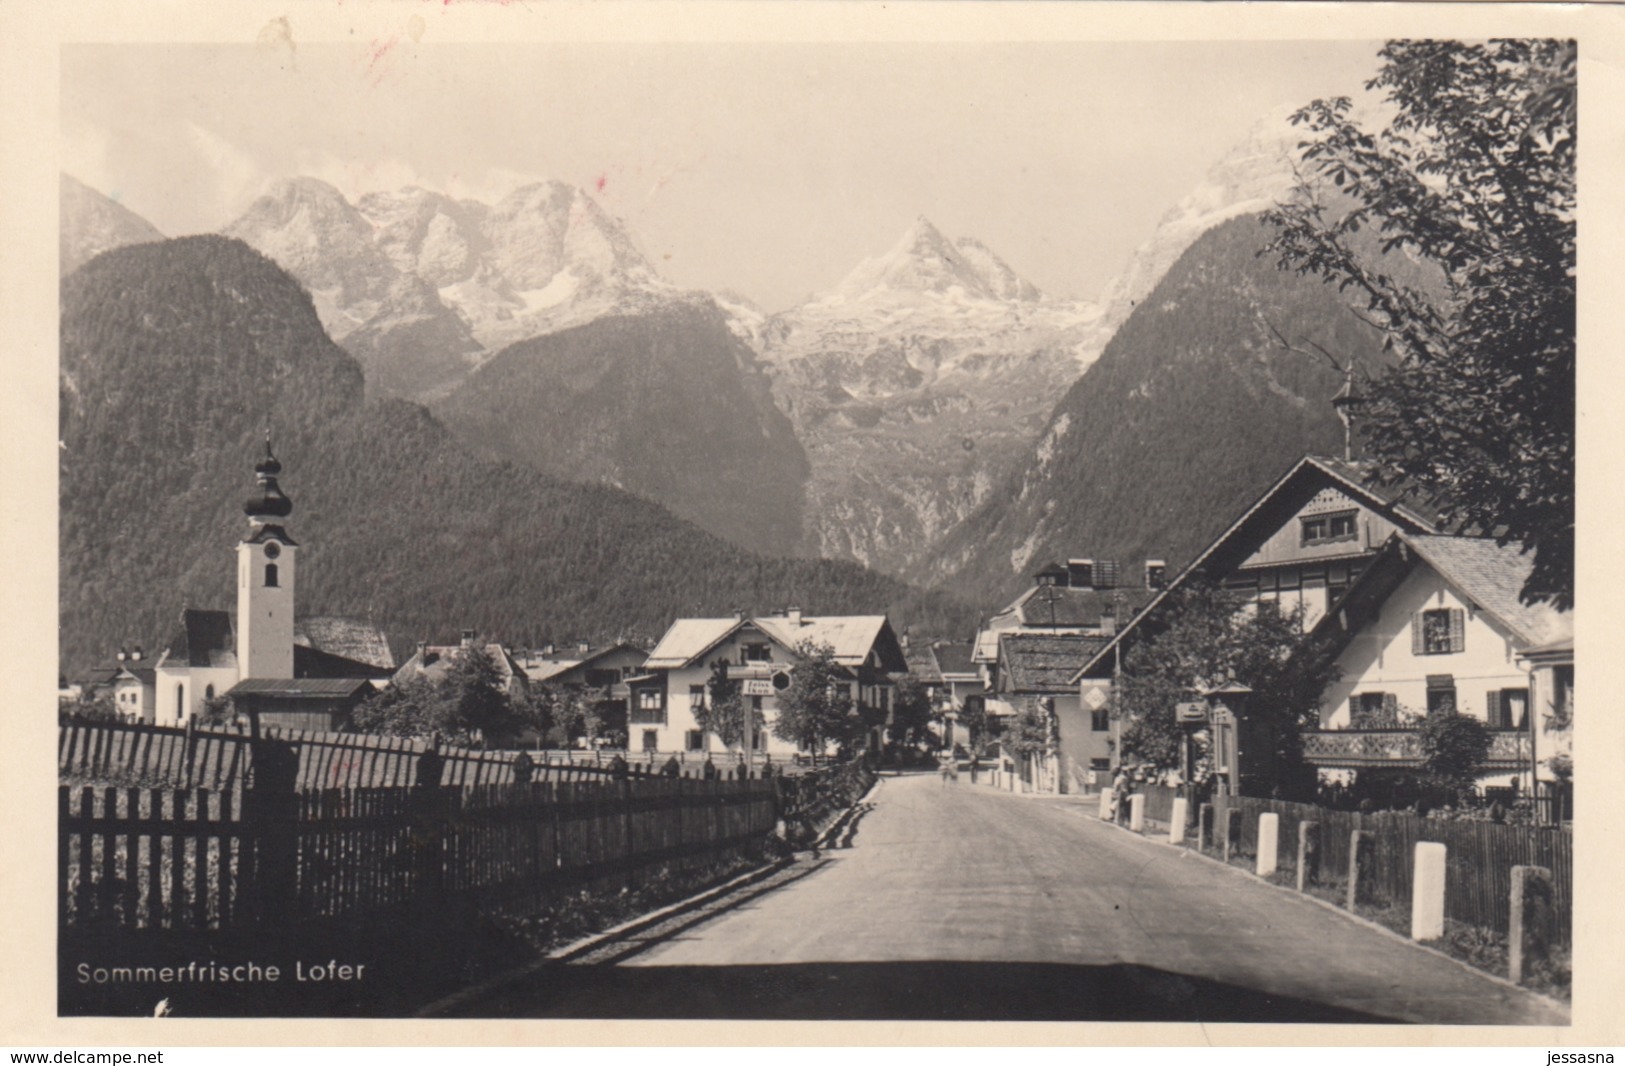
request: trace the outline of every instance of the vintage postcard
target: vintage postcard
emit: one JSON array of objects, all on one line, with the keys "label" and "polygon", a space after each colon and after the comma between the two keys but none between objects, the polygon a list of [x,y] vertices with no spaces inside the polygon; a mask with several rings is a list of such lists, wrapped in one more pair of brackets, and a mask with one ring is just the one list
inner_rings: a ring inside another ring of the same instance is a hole
[{"label": "vintage postcard", "polygon": [[1608,710],[1613,368],[1607,306],[1619,232],[1620,17],[1604,5],[339,3],[6,8],[5,226],[7,631],[24,664],[5,776],[12,811],[7,1042],[116,1040],[141,1018],[143,1041],[240,1042],[611,1043],[689,1042],[1599,1044],[1620,1041],[1611,803],[1622,725]]}]

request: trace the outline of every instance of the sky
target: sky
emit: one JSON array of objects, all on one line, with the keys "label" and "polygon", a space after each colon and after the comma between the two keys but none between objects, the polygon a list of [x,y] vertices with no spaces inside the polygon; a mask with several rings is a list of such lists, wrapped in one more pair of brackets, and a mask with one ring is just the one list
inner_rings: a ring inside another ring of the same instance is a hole
[{"label": "sky", "polygon": [[1120,271],[1165,213],[1266,114],[1323,96],[1356,95],[1375,70],[1378,42],[663,43],[429,44],[398,36],[348,44],[300,44],[263,38],[258,45],[67,45],[62,52],[63,168],[174,236],[222,229],[275,179],[302,174],[326,179],[350,196],[412,184],[491,202],[526,182],[553,178],[582,186],[623,221],[659,271],[678,284],[741,293],[773,312],[834,285],[864,257],[883,253],[922,214],[950,236],[979,238],[1039,288],[1060,298],[1091,299]]}]

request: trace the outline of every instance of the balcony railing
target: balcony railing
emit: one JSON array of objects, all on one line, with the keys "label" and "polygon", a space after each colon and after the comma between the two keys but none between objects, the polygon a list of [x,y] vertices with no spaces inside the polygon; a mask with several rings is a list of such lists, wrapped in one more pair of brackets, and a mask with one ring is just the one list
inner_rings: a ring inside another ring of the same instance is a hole
[{"label": "balcony railing", "polygon": [[[1423,760],[1420,734],[1413,730],[1329,730],[1325,731],[1306,731],[1302,736],[1304,757],[1309,764],[1324,768],[1418,768]],[[1527,768],[1530,756],[1529,736],[1523,730],[1494,730],[1489,733],[1491,743],[1485,762],[1486,768],[1494,770]]]}]

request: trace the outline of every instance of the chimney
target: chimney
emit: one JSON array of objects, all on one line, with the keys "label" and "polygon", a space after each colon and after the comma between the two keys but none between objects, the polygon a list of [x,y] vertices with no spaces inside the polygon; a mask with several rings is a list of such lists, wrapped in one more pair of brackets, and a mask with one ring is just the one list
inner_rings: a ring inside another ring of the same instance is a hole
[{"label": "chimney", "polygon": [[1117,619],[1116,617],[1117,609],[1115,601],[1103,605],[1099,626],[1101,635],[1109,637],[1115,635]]},{"label": "chimney", "polygon": [[426,658],[427,645],[425,641],[420,641],[416,643],[416,655],[421,665]]},{"label": "chimney", "polygon": [[786,616],[791,626],[798,627],[802,624],[802,609],[798,606],[793,605],[786,608]]},{"label": "chimney", "polygon": [[476,630],[464,628],[461,632],[461,646],[465,648],[471,647],[474,643],[476,635]]},{"label": "chimney", "polygon": [[121,663],[127,660],[127,653],[121,649],[116,656],[116,660]]},{"label": "chimney", "polygon": [[542,651],[542,657],[546,659],[550,659],[554,657],[555,653],[555,644],[551,642],[544,644]]},{"label": "chimney", "polygon": [[899,637],[901,647],[906,651],[909,647],[909,633],[905,630]]},{"label": "chimney", "polygon": [[1074,558],[1067,561],[1068,583],[1071,587],[1080,588],[1089,588],[1094,586],[1094,565],[1093,560],[1089,559]]},{"label": "chimney", "polygon": [[591,650],[590,642],[585,640],[578,641],[577,649],[578,653],[583,657],[587,656]]},{"label": "chimney", "polygon": [[1144,575],[1146,588],[1150,590],[1158,590],[1164,588],[1166,584],[1166,560],[1148,558],[1145,563]]},{"label": "chimney", "polygon": [[134,649],[132,658],[136,661],[141,661],[144,657],[144,651],[141,645],[136,645]]},{"label": "chimney", "polygon": [[741,607],[735,607],[732,612],[732,615],[735,621],[743,620],[745,616],[745,610]]}]

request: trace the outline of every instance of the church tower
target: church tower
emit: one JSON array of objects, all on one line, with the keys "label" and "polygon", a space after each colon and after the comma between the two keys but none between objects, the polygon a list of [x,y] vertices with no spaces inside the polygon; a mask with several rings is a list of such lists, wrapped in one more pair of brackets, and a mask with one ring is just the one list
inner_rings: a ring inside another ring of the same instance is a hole
[{"label": "church tower", "polygon": [[293,679],[294,611],[297,545],[277,521],[291,514],[292,502],[278,487],[277,476],[283,467],[274,456],[268,436],[265,459],[255,466],[257,492],[243,505],[250,524],[250,534],[238,544],[237,653],[240,679]]}]

